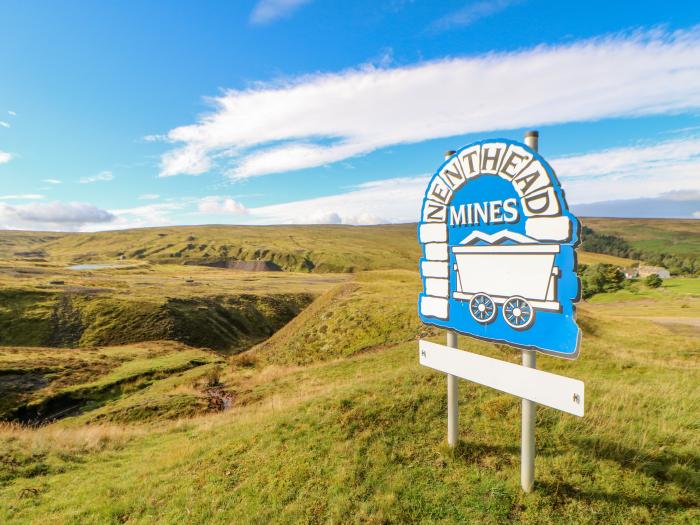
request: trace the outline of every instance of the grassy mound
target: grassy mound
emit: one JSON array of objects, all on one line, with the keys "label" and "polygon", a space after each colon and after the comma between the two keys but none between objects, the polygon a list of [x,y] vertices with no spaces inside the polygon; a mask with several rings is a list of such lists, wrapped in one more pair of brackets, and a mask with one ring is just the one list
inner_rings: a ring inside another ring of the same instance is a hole
[{"label": "grassy mound", "polygon": [[421,286],[417,273],[401,270],[366,272],[359,274],[353,282],[341,285],[322,296],[296,318],[269,339],[242,355],[241,360],[252,359],[261,364],[302,365],[318,361],[350,356],[368,349],[416,339],[419,335],[429,333],[430,329],[421,324],[417,315],[415,301]]},{"label": "grassy mound", "polygon": [[65,347],[122,344],[145,341],[170,339],[193,345],[234,352],[244,349],[268,337],[294,317],[313,300],[314,296],[307,293],[256,295],[246,294],[172,298],[135,298],[109,293],[100,294],[53,292],[6,288],[0,290],[0,344],[32,346],[58,346]]}]

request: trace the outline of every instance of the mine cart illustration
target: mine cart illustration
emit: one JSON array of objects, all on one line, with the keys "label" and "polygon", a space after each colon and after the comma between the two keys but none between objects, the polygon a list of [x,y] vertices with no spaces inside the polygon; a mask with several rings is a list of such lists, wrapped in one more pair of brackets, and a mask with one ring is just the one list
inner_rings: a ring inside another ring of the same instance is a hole
[{"label": "mine cart illustration", "polygon": [[469,311],[477,322],[485,324],[494,320],[501,304],[503,318],[510,327],[520,330],[526,329],[533,324],[536,310],[560,311],[556,288],[559,269],[554,264],[555,256],[560,250],[559,244],[542,244],[524,235],[506,231],[491,235],[474,232],[459,245],[451,247],[455,258],[456,288],[452,295],[455,299],[469,302]]}]

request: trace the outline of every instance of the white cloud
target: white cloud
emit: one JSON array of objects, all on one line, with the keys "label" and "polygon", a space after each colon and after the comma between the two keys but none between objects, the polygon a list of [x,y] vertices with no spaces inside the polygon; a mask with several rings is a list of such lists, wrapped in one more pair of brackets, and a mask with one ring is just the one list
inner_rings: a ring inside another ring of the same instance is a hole
[{"label": "white cloud", "polygon": [[58,179],[43,179],[43,182],[54,185],[57,185],[62,183],[62,181]]},{"label": "white cloud", "polygon": [[110,181],[114,179],[114,177],[111,171],[103,171],[93,176],[82,177],[79,182],[83,184],[87,184],[102,181]]},{"label": "white cloud", "polygon": [[13,157],[10,153],[0,150],[0,164],[3,164],[9,162]]},{"label": "white cloud", "polygon": [[166,202],[128,208],[108,210],[115,216],[114,221],[107,225],[87,228],[82,228],[92,231],[110,229],[119,229],[164,226],[176,224],[182,224],[182,220],[177,220],[172,214],[179,213],[190,204],[188,199],[183,199]]},{"label": "white cloud", "polygon": [[630,199],[663,196],[667,199],[669,193],[684,187],[683,193],[700,190],[700,137],[691,137],[686,139],[669,141],[654,144],[615,148],[573,156],[569,156],[552,159],[551,163],[563,184],[569,203],[583,203],[621,199]]},{"label": "white cloud", "polygon": [[8,110],[8,115],[12,116],[16,116],[18,114],[14,111],[10,110]]},{"label": "white cloud", "polygon": [[138,196],[139,201],[140,200],[156,200],[160,198],[160,195],[156,194],[142,194]]},{"label": "white cloud", "polygon": [[211,167],[211,162],[208,156],[206,149],[196,146],[186,146],[181,148],[169,151],[162,156],[159,176],[166,177],[180,174],[199,175],[208,171]]},{"label": "white cloud", "polygon": [[306,224],[319,223],[364,225],[397,222],[412,222],[418,220],[423,196],[430,176],[394,178],[364,183],[345,193],[329,196],[249,209],[254,222],[270,224]]},{"label": "white cloud", "polygon": [[246,207],[237,201],[229,197],[208,196],[201,199],[198,204],[198,208],[199,212],[207,214],[230,214],[239,215],[246,214],[248,211]]},{"label": "white cloud", "polygon": [[40,200],[46,198],[46,195],[36,194],[12,194],[10,195],[1,195],[0,200]]},{"label": "white cloud", "polygon": [[7,229],[63,230],[76,230],[88,224],[99,223],[106,223],[115,219],[113,214],[89,204],[75,203],[50,202],[48,203],[35,203],[13,206],[0,202],[0,228]]},{"label": "white cloud", "polygon": [[660,197],[673,201],[700,201],[700,190],[674,190],[661,194]]},{"label": "white cloud", "polygon": [[431,26],[431,30],[438,31],[449,29],[457,27],[462,27],[470,25],[481,19],[494,15],[517,3],[521,3],[522,0],[481,0],[483,1],[470,2],[461,8],[442,17],[435,21]]},{"label": "white cloud", "polygon": [[163,141],[167,139],[167,136],[158,134],[151,134],[143,137],[144,142],[158,142]]},{"label": "white cloud", "polygon": [[180,144],[161,157],[161,175],[201,174],[215,167],[224,169],[235,179],[323,165],[367,153],[383,147],[469,133],[617,117],[668,113],[700,108],[700,28],[689,32],[636,34],[631,36],[614,36],[556,46],[544,46],[512,53],[492,53],[475,57],[448,59],[393,69],[361,68],[337,73],[306,76],[284,83],[258,85],[246,90],[232,90],[213,100],[216,109],[194,124],[173,129],[167,135],[171,142]]},{"label": "white cloud", "polygon": [[259,0],[252,12],[250,19],[253,24],[266,24],[289,15],[296,9],[309,2],[309,0]]},{"label": "white cloud", "polygon": [[[561,180],[569,205],[626,199],[643,199],[658,198],[670,201],[685,201],[700,200],[700,137],[649,145],[617,148],[577,155],[549,159]],[[429,179],[428,175],[418,177],[396,178],[362,184],[348,192],[329,196],[249,209],[251,217],[258,223],[313,223],[374,224],[396,222],[411,222],[419,220],[421,202]]]},{"label": "white cloud", "polygon": [[0,121],[0,127],[8,128],[12,127],[11,126],[8,122],[4,121]]}]

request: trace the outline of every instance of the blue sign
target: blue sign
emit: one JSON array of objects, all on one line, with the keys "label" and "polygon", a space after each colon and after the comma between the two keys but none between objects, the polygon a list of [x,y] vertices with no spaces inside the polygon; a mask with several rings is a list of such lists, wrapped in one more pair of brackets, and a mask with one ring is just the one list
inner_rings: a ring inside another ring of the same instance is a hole
[{"label": "blue sign", "polygon": [[445,161],[431,179],[424,197],[418,233],[423,252],[420,265],[424,291],[419,295],[419,314],[422,322],[486,340],[531,349],[565,358],[577,358],[581,333],[575,319],[575,303],[580,299],[580,282],[576,274],[575,248],[579,241],[580,224],[568,209],[563,192],[553,170],[543,158],[526,145],[509,140],[497,139],[478,142],[462,148]]}]

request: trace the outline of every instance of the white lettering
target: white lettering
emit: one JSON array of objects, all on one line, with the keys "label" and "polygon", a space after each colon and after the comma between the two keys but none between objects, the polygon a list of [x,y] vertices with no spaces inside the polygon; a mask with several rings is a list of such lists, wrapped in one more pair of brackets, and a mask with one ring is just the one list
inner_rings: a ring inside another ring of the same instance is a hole
[{"label": "white lettering", "polygon": [[508,223],[513,223],[518,221],[519,217],[516,198],[510,198],[503,201],[497,200],[480,203],[471,203],[454,206],[449,206],[449,222],[450,226],[466,226]]},{"label": "white lettering", "polygon": [[515,223],[518,219],[518,213],[516,199],[514,198],[509,198],[504,201],[503,208],[505,215],[504,219],[506,223]]},{"label": "white lettering", "polygon": [[501,215],[502,207],[503,202],[499,200],[497,201],[492,201],[490,207],[490,223],[494,224],[503,223],[503,216]]},{"label": "white lettering", "polygon": [[453,206],[450,207],[450,225],[455,226],[460,226],[466,224],[465,211],[465,207],[463,204],[456,208]]}]

